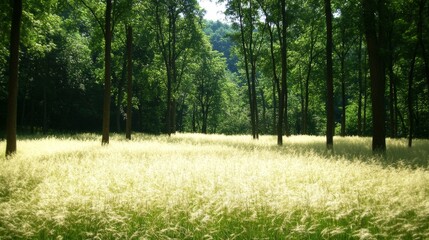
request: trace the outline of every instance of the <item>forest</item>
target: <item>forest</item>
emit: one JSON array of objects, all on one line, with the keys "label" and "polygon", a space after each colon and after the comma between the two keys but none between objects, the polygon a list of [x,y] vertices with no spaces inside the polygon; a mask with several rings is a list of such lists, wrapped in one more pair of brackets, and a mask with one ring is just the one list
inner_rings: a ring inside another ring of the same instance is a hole
[{"label": "forest", "polygon": [[204,18],[205,11],[196,0],[1,0],[0,8],[0,126],[0,149],[6,149],[6,155],[0,155],[0,239],[429,239],[429,39],[429,0],[215,0],[226,5],[224,21],[209,21]]},{"label": "forest", "polygon": [[[155,1],[121,0],[92,1],[78,0],[2,1],[0,8],[0,104],[2,109],[7,109],[8,97],[15,99],[15,110],[1,111],[0,124],[24,133],[44,132],[103,132],[103,143],[108,143],[109,132],[141,132],[153,134],[183,132],[234,134],[251,134],[255,139],[261,134],[277,134],[279,146],[283,135],[374,136],[378,138],[380,149],[385,149],[385,137],[408,137],[411,145],[412,138],[429,138],[429,53],[426,49],[429,42],[429,5],[427,0],[409,1],[402,0],[388,1],[351,0],[345,1],[294,0],[290,1],[226,0],[226,22],[204,21],[204,11],[195,0],[161,0]],[[9,83],[16,74],[16,94],[12,95]],[[12,54],[14,40],[18,39],[15,62]],[[15,124],[6,124],[8,118],[15,118]],[[15,63],[20,65],[15,69],[11,66]]]}]

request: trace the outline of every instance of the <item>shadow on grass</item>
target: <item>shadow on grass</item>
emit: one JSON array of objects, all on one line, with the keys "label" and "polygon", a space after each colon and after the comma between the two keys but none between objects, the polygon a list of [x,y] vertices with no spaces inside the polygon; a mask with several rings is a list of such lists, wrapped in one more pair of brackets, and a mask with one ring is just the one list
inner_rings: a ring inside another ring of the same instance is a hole
[{"label": "shadow on grass", "polygon": [[324,158],[343,159],[351,161],[360,161],[368,163],[373,163],[380,164],[387,167],[399,167],[420,168],[428,168],[429,164],[429,140],[418,139],[414,140],[414,144],[410,149],[407,145],[407,139],[386,139],[387,151],[383,154],[372,153],[371,138],[367,137],[335,137],[334,142],[334,150],[330,151],[326,149],[326,144],[323,137],[315,137],[313,141],[301,141],[297,142],[292,139],[285,144],[283,151],[293,150],[300,154],[305,154],[312,153]]}]

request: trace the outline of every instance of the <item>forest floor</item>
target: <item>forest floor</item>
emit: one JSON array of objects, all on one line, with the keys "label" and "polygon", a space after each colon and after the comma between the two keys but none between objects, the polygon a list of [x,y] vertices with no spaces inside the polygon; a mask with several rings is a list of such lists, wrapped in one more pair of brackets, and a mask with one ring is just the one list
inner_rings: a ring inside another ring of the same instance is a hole
[{"label": "forest floor", "polygon": [[[405,139],[387,140],[387,153],[383,156],[371,155],[371,138],[346,137],[334,139],[335,152],[326,152],[324,137],[296,136],[285,138],[285,146],[277,147],[275,136],[262,136],[260,140],[254,141],[248,136],[235,136],[184,134],[177,134],[171,137],[134,134],[132,141],[126,141],[122,135],[113,135],[109,145],[101,147],[101,136],[90,134],[81,134],[72,136],[21,137],[18,142],[18,153],[10,159],[0,158],[0,239],[26,238],[31,239],[332,239],[429,239],[429,140],[415,140],[413,148],[407,148]],[[0,149],[5,149],[5,142],[1,141]]]}]

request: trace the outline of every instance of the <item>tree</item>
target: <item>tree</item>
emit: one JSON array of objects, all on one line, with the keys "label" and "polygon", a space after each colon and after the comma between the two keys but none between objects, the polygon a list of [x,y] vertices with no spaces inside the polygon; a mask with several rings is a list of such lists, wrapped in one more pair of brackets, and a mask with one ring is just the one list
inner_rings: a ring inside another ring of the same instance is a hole
[{"label": "tree", "polygon": [[126,138],[130,140],[131,140],[132,122],[132,36],[133,36],[132,32],[132,28],[130,25],[126,27],[127,36],[126,40],[127,58],[127,109],[126,130]]},{"label": "tree", "polygon": [[347,72],[348,74],[346,63],[347,58],[353,47],[353,43],[357,40],[356,32],[354,27],[356,20],[353,15],[353,5],[348,1],[342,3],[339,16],[335,18],[337,25],[334,29],[338,29],[338,40],[339,44],[335,45],[333,50],[337,54],[340,64],[339,76],[341,88],[341,136],[346,136],[346,118],[347,96],[350,94],[347,91],[346,86],[352,83],[347,84]]},{"label": "tree", "polygon": [[79,1],[90,11],[102,30],[104,38],[104,86],[103,109],[102,136],[102,145],[106,145],[109,144],[110,120],[111,89],[111,59],[112,39],[115,26],[118,21],[125,11],[127,9],[131,9],[131,0],[125,0],[120,2],[119,0],[105,0],[104,25],[101,20],[101,19],[96,12],[96,8],[91,6],[84,0]]},{"label": "tree", "polygon": [[328,151],[333,149],[334,120],[334,116],[333,85],[333,72],[332,53],[333,49],[332,24],[332,15],[331,4],[330,0],[324,0],[325,7],[326,27],[326,32],[327,36],[326,41],[326,68],[327,94],[326,107],[327,117],[326,138],[326,142]]},{"label": "tree", "polygon": [[[156,41],[165,66],[167,82],[167,100],[166,123],[166,131],[169,136],[176,131],[176,104],[175,93],[180,88],[181,78],[186,65],[187,51],[191,46],[195,45],[198,37],[196,23],[196,19],[201,16],[196,7],[196,0],[152,0],[150,3],[150,8],[153,12],[153,24],[156,37]],[[181,58],[181,66],[178,65]]]},{"label": "tree", "polygon": [[[257,99],[257,93],[256,89],[257,81],[256,65],[258,60],[261,41],[263,33],[257,33],[257,24],[259,21],[258,7],[254,0],[235,0],[229,2],[227,13],[230,16],[236,21],[234,25],[238,30],[238,36],[236,36],[236,41],[240,43],[240,53],[243,58],[243,62],[245,72],[244,75],[247,82],[248,92],[248,98],[250,110],[250,120],[253,139],[259,139],[259,117]],[[260,28],[259,30],[263,32]]]},{"label": "tree", "polygon": [[379,1],[378,5],[381,9],[377,10],[375,2],[370,0],[363,0],[362,4],[363,10],[365,33],[368,51],[371,83],[371,94],[373,123],[372,128],[373,130],[372,147],[373,152],[385,152],[386,148],[385,136],[384,113],[384,97],[385,85],[384,66],[382,57],[380,53],[380,39],[378,39],[377,34],[375,14],[378,12],[381,18],[383,15],[384,1]]},{"label": "tree", "polygon": [[17,117],[17,106],[18,84],[19,53],[20,33],[21,24],[22,8],[22,0],[14,0],[13,3],[13,9],[11,29],[10,48],[9,78],[8,87],[8,96],[7,119],[7,126],[6,130],[7,132],[6,157],[10,156],[16,152],[16,139]]},{"label": "tree", "polygon": [[282,71],[281,76],[281,90],[279,100],[279,112],[278,129],[277,134],[278,142],[277,140],[278,145],[283,145],[283,138],[282,140],[283,133],[283,124],[285,124],[286,135],[289,135],[288,114],[288,100],[287,77],[287,27],[286,4],[286,0],[279,0],[281,9],[281,24],[279,28],[279,35],[281,50],[281,67]]},{"label": "tree", "polygon": [[[203,47],[200,54],[197,58],[200,62],[194,78],[195,94],[194,92],[196,103],[195,110],[199,110],[201,121],[201,132],[205,134],[208,132],[208,122],[210,115],[214,115],[215,111],[214,110],[221,105],[221,84],[225,77],[225,72],[226,66],[225,59],[221,57],[219,52],[210,50],[209,47]],[[192,115],[195,117],[196,112]]]}]

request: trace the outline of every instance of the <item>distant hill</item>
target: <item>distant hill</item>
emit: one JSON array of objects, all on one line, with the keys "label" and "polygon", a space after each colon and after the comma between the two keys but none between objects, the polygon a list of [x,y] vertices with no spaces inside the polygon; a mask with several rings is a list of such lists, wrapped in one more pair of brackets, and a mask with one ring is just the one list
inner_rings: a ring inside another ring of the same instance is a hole
[{"label": "distant hill", "polygon": [[204,31],[209,37],[214,50],[216,50],[224,54],[225,58],[227,59],[227,63],[228,69],[232,72],[237,72],[237,64],[238,58],[233,54],[231,54],[231,48],[233,47],[233,43],[229,35],[233,31],[231,26],[227,24],[223,23],[219,21],[205,21],[205,26]]}]

